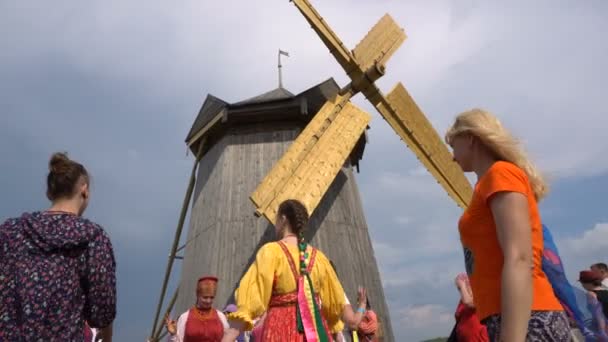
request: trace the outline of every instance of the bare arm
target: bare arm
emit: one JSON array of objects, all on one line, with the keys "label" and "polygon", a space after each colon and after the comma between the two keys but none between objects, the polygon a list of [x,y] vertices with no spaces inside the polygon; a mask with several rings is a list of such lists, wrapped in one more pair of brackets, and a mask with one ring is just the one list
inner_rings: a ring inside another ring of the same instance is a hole
[{"label": "bare arm", "polygon": [[357,312],[355,312],[350,304],[345,305],[343,311],[342,316],[342,320],[351,330],[356,330],[363,317],[367,302],[366,289],[359,286],[358,293],[358,299]]},{"label": "bare arm", "polygon": [[465,305],[471,308],[475,308],[474,302],[473,295],[467,275],[463,274],[459,274],[455,280],[455,284],[460,294],[461,298],[461,302]]},{"label": "bare arm", "polygon": [[499,192],[492,197],[490,205],[496,225],[498,240],[503,252],[504,261],[502,274],[501,307],[502,305],[501,341],[508,342],[514,342],[525,341],[531,312],[532,298],[532,248],[531,229],[527,199],[523,194],[515,192]]},{"label": "bare arm", "polygon": [[236,339],[244,329],[244,323],[240,321],[236,320],[232,320],[230,319],[228,320],[229,328],[225,329],[223,339],[222,337],[222,342],[234,342]]}]

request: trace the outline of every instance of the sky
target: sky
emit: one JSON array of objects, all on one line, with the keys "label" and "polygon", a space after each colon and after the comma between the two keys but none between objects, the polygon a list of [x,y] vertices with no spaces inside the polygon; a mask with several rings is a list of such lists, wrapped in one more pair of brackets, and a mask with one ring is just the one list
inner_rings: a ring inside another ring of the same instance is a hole
[{"label": "sky", "polygon": [[[117,257],[119,306],[115,329],[116,341],[144,341],[150,330],[166,263],[193,160],[183,142],[208,92],[232,103],[277,88],[276,54],[279,48],[291,54],[283,60],[284,86],[296,94],[331,77],[344,86],[348,78],[294,6],[286,0],[236,1],[139,1],[97,0],[82,2],[59,0],[46,3],[24,0],[0,2],[0,157],[0,220],[49,206],[44,194],[48,159],[54,151],[68,151],[71,157],[83,163],[92,175],[93,199],[86,216],[101,224],[111,236]],[[420,0],[404,1],[318,0],[311,2],[351,50],[381,16],[389,12],[409,37],[388,63],[386,75],[376,83],[386,94],[398,81],[403,83],[442,136],[456,114],[475,106],[491,110],[523,142],[529,154],[550,181],[551,193],[540,205],[544,223],[553,231],[571,281],[576,279],[579,271],[598,261],[608,262],[608,217],[604,197],[608,190],[608,140],[603,137],[608,121],[604,92],[608,71],[608,4],[604,1],[456,1]],[[449,333],[458,297],[452,279],[465,269],[456,226],[460,211],[375,110],[359,95],[352,101],[373,115],[368,143],[357,178],[397,341],[416,341]]]}]

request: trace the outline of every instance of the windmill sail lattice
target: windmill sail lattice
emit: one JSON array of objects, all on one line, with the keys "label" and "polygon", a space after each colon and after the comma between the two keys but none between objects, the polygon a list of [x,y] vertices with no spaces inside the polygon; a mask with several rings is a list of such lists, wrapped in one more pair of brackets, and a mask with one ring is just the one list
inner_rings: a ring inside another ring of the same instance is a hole
[{"label": "windmill sail lattice", "polygon": [[278,206],[283,201],[290,198],[298,198],[311,213],[316,207],[340,170],[371,119],[370,115],[361,110],[349,102],[343,103],[343,97],[338,96],[333,100],[326,102],[314,118],[298,136],[283,156],[264,179],[256,191],[251,195],[251,199],[258,209],[256,214],[265,216],[270,222],[274,223]]},{"label": "windmill sail lattice", "polygon": [[[425,167],[458,205],[465,208],[473,192],[470,184],[457,164],[453,162],[452,157],[444,142],[400,82],[386,97],[373,82],[384,74],[386,62],[406,39],[405,33],[388,14],[384,15],[355,48],[351,53],[307,0],[293,0],[295,4],[352,80],[351,84],[342,90],[342,95],[338,100],[348,106],[350,98],[361,91],[400,137],[410,148]],[[321,110],[286,154],[262,182],[250,197],[256,207],[256,214],[265,216],[274,223],[274,214],[270,208],[276,207],[278,199],[295,198],[305,202],[311,212],[315,209],[328,186],[337,173],[335,166],[331,172],[324,172],[322,177],[317,177],[313,183],[308,184],[316,190],[323,190],[320,194],[316,191],[314,196],[306,192],[298,192],[299,187],[291,184],[295,170],[302,169],[302,163],[309,165],[313,163],[305,157],[318,129],[334,123],[326,118],[329,108],[337,120],[343,115],[347,115],[347,111],[336,111],[330,100]],[[334,144],[322,145],[329,150]],[[298,182],[303,179],[294,176]],[[336,154],[330,158],[338,158]]]}]

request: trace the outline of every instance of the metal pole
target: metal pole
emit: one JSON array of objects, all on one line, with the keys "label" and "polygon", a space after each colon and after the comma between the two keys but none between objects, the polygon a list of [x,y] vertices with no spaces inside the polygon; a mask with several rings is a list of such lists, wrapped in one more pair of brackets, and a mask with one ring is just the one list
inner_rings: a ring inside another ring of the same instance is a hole
[{"label": "metal pole", "polygon": [[167,263],[166,271],[161,290],[160,298],[158,302],[152,329],[149,336],[153,337],[158,323],[159,316],[164,299],[175,256],[176,251],[180,238],[191,197],[193,192],[196,179],[196,175],[197,167],[202,157],[202,150],[205,143],[205,138],[200,143],[194,164],[193,166],[189,183],[184,199],[181,212],[176,230],[172,247]]},{"label": "metal pole", "polygon": [[281,50],[279,50],[278,55],[278,66],[279,84],[279,88],[283,88],[282,79],[282,73],[281,56]]},{"label": "metal pole", "polygon": [[160,342],[168,333],[168,331],[165,331],[159,336],[157,341]]},{"label": "metal pole", "polygon": [[281,50],[282,49],[279,49],[278,54],[278,63],[279,81],[279,88],[283,88],[282,75],[281,54],[286,56],[289,57],[289,53]]},{"label": "metal pole", "polygon": [[[173,296],[165,313],[165,316],[169,314],[171,311],[176,301],[179,291],[179,285],[178,287],[174,292]],[[160,324],[155,334],[154,335],[156,340],[159,340],[163,337],[158,337],[161,333],[164,326],[164,324]]]}]

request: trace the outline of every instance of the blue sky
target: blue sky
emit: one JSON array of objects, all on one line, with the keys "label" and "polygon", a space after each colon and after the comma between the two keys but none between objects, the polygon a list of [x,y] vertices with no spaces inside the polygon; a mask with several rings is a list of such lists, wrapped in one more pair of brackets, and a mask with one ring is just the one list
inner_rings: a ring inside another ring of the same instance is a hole
[{"label": "blue sky", "polygon": [[[6,29],[0,31],[0,165],[2,169],[0,219],[48,206],[44,196],[48,157],[55,151],[68,151],[72,157],[84,163],[93,175],[93,200],[87,216],[102,224],[112,237],[118,262],[119,311],[115,329],[117,341],[143,341],[149,331],[168,254],[192,162],[183,141],[207,92],[233,103],[277,87],[276,54],[279,47],[291,54],[284,61],[284,85],[295,94],[332,76],[341,86],[347,83],[346,76],[292,4],[287,1],[161,2],[92,1],[84,3],[61,0],[49,4],[23,0],[0,3],[0,21]],[[608,142],[603,136],[608,123],[604,91],[608,76],[607,3],[601,1],[573,2],[559,1],[513,2],[449,1],[359,1],[337,0],[312,2],[351,49],[384,13],[389,12],[408,34],[408,39],[388,64],[387,75],[378,82],[385,92],[401,80],[439,131],[443,132],[457,113],[477,105],[493,111],[524,142],[530,155],[551,180],[552,193],[541,205],[544,221],[553,229],[570,277],[574,280],[579,269],[605,257],[608,246],[608,216],[603,195],[608,192]],[[451,280],[464,268],[456,228],[459,211],[370,105],[360,95],[353,101],[372,114],[370,139],[357,177],[389,304],[397,341],[413,341],[449,333],[457,296]]]}]

